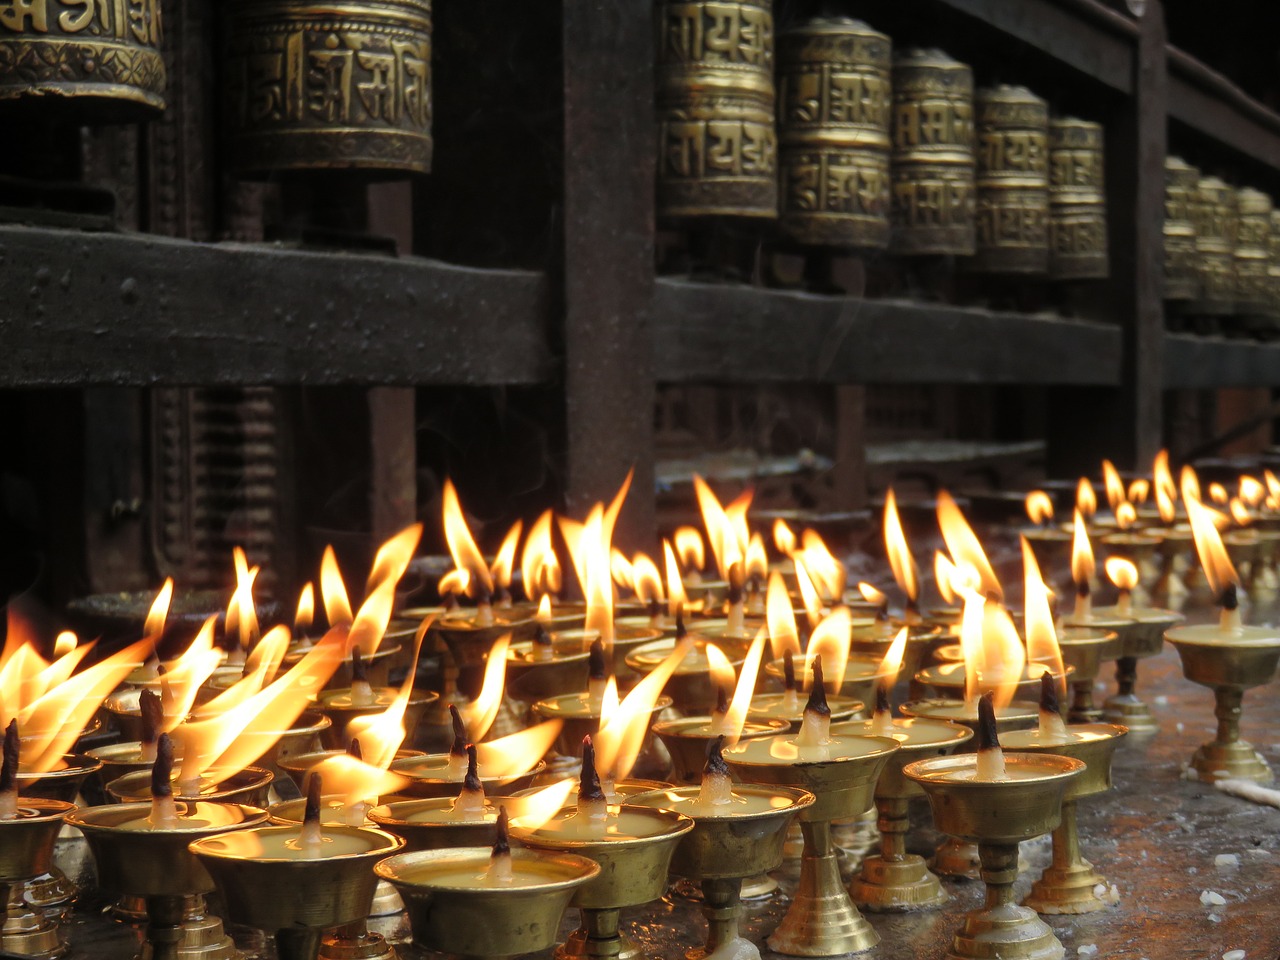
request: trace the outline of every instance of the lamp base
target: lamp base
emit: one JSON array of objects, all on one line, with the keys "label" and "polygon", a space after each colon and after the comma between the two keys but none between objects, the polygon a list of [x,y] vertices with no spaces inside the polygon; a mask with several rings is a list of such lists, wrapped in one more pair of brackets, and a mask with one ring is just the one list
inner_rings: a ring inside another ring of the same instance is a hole
[{"label": "lamp base", "polygon": [[1063,868],[1050,866],[1034,884],[1023,905],[1043,915],[1075,915],[1091,913],[1114,906],[1119,900],[1118,894],[1114,893],[1104,877],[1096,871],[1088,861],[1080,860],[1076,864]]},{"label": "lamp base", "polygon": [[[568,936],[563,944],[557,947],[554,954],[555,960],[585,960],[589,957],[597,957],[602,955],[599,951],[599,945],[605,941],[596,940],[589,949],[586,931],[580,927]],[[608,953],[612,960],[641,960],[644,956],[644,951],[641,946],[626,936],[620,936],[617,940],[618,949],[616,953]],[[610,950],[613,946],[612,942],[608,942]]]},{"label": "lamp base", "polygon": [[937,848],[930,867],[938,875],[955,879],[978,880],[981,876],[981,865],[979,857],[978,845],[953,837],[947,837]]},{"label": "lamp base", "polygon": [[[221,919],[214,916],[184,917],[177,949],[178,960],[239,960],[244,956],[236,949],[233,940],[225,933]],[[155,951],[150,943],[144,942],[138,960],[152,960]]]},{"label": "lamp base", "polygon": [[40,910],[29,905],[22,899],[22,883],[15,883],[10,885],[0,885],[0,892],[4,892],[5,908],[0,929],[0,952],[45,960],[63,955],[69,947],[61,936],[57,925]]},{"label": "lamp base", "polygon": [[1238,740],[1231,742],[1209,742],[1197,749],[1191,761],[1191,767],[1196,770],[1200,780],[1211,783],[1221,779],[1243,779],[1261,783],[1271,783],[1274,779],[1274,775],[1267,763],[1247,741]]},{"label": "lamp base", "polygon": [[1157,733],[1160,728],[1146,703],[1133,694],[1118,694],[1105,701],[1102,718],[1106,722],[1122,724],[1128,728],[1130,737]]},{"label": "lamp base", "polygon": [[369,917],[377,917],[392,916],[404,911],[404,904],[394,887],[385,881],[379,880],[371,904]]},{"label": "lamp base", "polygon": [[880,936],[857,910],[841,882],[837,858],[828,846],[828,852],[816,856],[807,849],[803,857],[800,882],[789,909],[780,924],[767,941],[771,950],[784,955],[806,957],[831,957],[868,950],[879,942]]},{"label": "lamp base", "polygon": [[938,877],[930,872],[921,857],[909,854],[897,861],[889,862],[878,856],[868,858],[863,861],[861,872],[850,885],[849,892],[854,902],[864,909],[875,912],[904,912],[937,907],[951,898],[942,887]]},{"label": "lamp base", "polygon": [[53,913],[61,913],[75,897],[78,891],[76,885],[66,877],[62,870],[54,865],[48,872],[36,878],[26,881],[21,885],[23,899],[31,907]]},{"label": "lamp base", "polygon": [[975,911],[968,915],[962,928],[954,937],[946,960],[1049,960],[1063,960],[1065,950],[1051,928],[1031,909],[1013,904],[1002,904],[991,908]]}]

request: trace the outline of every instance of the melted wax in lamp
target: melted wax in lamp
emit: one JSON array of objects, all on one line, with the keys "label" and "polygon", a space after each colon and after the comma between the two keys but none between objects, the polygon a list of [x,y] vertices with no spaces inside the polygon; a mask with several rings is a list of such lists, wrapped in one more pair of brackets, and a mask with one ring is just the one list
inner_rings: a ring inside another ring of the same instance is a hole
[{"label": "melted wax in lamp", "polygon": [[760,814],[790,807],[795,802],[789,797],[755,793],[743,795],[734,791],[729,769],[723,758],[724,736],[718,736],[708,743],[708,752],[700,786],[696,794],[672,791],[662,791],[662,807],[695,818],[717,818]]}]

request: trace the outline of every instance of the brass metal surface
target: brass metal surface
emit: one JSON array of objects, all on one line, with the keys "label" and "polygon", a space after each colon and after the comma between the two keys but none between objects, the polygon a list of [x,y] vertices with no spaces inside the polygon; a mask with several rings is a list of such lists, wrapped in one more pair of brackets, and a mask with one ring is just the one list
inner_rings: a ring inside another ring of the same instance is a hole
[{"label": "brass metal surface", "polygon": [[[183,795],[179,782],[174,781],[175,800],[237,803],[255,807],[265,808],[269,803],[269,792],[274,776],[269,770],[248,766],[217,783],[216,788],[210,792],[196,796]],[[151,801],[150,771],[135,771],[106,784],[106,792],[116,803],[142,803]]]},{"label": "brass metal surface", "polygon": [[227,4],[227,37],[223,77],[229,153],[233,169],[242,176],[261,176],[283,171],[345,169],[397,174],[430,172],[432,155],[431,8],[430,0],[344,0],[339,5],[305,0],[235,0]]},{"label": "brass metal surface", "polygon": [[[457,798],[441,797],[442,798],[406,800],[380,805],[369,810],[369,819],[379,827],[404,839],[406,852],[451,847],[471,847],[492,846],[497,836],[497,819],[483,822],[423,822],[410,819],[414,814],[426,810],[451,809]],[[501,797],[487,797],[490,803],[500,803]]]},{"label": "brass metal surface", "polygon": [[1049,274],[1056,279],[1085,279],[1106,278],[1109,273],[1104,171],[1104,132],[1101,124],[1074,118],[1053,118],[1049,124]]},{"label": "brass metal surface", "polygon": [[658,28],[656,94],[658,132],[657,179],[657,215],[676,218],[713,216],[775,218],[778,210],[776,107],[773,71],[775,46],[772,0],[731,0],[725,3],[660,1],[655,9]]},{"label": "brass metal surface", "polygon": [[[1133,735],[1147,735],[1157,732],[1159,728],[1148,705],[1136,695],[1138,661],[1158,655],[1164,647],[1164,635],[1167,630],[1184,620],[1183,614],[1170,610],[1137,607],[1129,611],[1137,626],[1126,631],[1123,636],[1124,649],[1116,662],[1117,692],[1103,703],[1102,720],[1125,725]],[[1111,613],[1113,608],[1100,608],[1101,613]]]},{"label": "brass metal surface", "polygon": [[888,246],[890,193],[889,163],[891,95],[890,90],[891,41],[887,36],[850,17],[821,16],[784,30],[778,39],[779,149],[781,176],[780,228],[788,237],[812,245],[882,249]]},{"label": "brass metal surface", "polygon": [[1228,314],[1233,312],[1236,289],[1234,251],[1238,225],[1237,199],[1235,190],[1217,177],[1202,177],[1196,187],[1192,209],[1196,230],[1197,268],[1200,280],[1200,298],[1195,303],[1194,309],[1207,314]]},{"label": "brass metal surface", "polygon": [[[326,717],[331,723],[319,733],[322,748],[330,750],[346,750],[350,743],[351,732],[348,726],[353,719],[381,713],[386,710],[386,703],[362,705],[334,703],[335,698],[349,697],[350,689],[322,690],[316,703],[316,711]],[[435,692],[414,689],[405,708],[403,721],[407,740],[412,738],[427,709],[439,698]],[[374,688],[374,693],[393,696],[399,693],[398,688]],[[277,765],[284,767],[277,759]]]},{"label": "brass metal surface", "polygon": [[1270,216],[1270,222],[1271,226],[1269,244],[1268,277],[1269,301],[1270,312],[1273,317],[1280,316],[1280,209],[1273,209]]},{"label": "brass metal surface", "polygon": [[[673,768],[672,777],[677,784],[695,783],[700,781],[705,764],[708,746],[716,737],[708,732],[700,732],[697,728],[706,728],[713,719],[709,716],[696,716],[673,720],[656,721],[651,728],[653,734],[663,743],[670,755]],[[769,719],[744,723],[739,740],[770,736],[791,731],[791,724],[785,720]]]},{"label": "brass metal surface", "polygon": [[1024,87],[1005,85],[975,91],[976,205],[976,250],[971,269],[985,272],[1031,274],[1045,274],[1049,265],[1049,167],[1048,130],[1049,112],[1047,102]]},{"label": "brass metal surface", "polygon": [[82,754],[66,754],[61,757],[64,767],[39,774],[19,770],[17,777],[17,789],[23,797],[50,799],[73,803],[86,779],[101,770],[102,762],[93,757]]},{"label": "brass metal surface", "polygon": [[1272,202],[1270,197],[1258,190],[1246,187],[1236,191],[1238,223],[1234,253],[1235,281],[1235,299],[1238,312],[1256,316],[1267,312],[1271,296],[1269,276]]},{"label": "brass metal surface", "polygon": [[891,74],[893,103],[891,161],[891,251],[901,254],[973,254],[975,249],[975,156],[973,75],[971,69],[938,50],[909,49],[895,54]]},{"label": "brass metal surface", "polygon": [[1165,215],[1163,223],[1164,251],[1164,296],[1166,300],[1181,301],[1197,299],[1201,288],[1196,245],[1196,221],[1194,207],[1200,171],[1179,158],[1170,156],[1165,159]]},{"label": "brass metal surface", "polygon": [[[324,750],[311,753],[293,755],[278,762],[283,773],[290,779],[299,790],[304,790],[307,772],[316,765],[331,757],[346,754],[346,748]],[[408,758],[426,756],[422,751],[401,749],[396,751],[394,760],[403,760]]]},{"label": "brass metal surface", "polygon": [[11,954],[45,958],[58,956],[66,951],[66,943],[57,923],[38,908],[31,906],[24,900],[22,881],[48,873],[53,867],[54,846],[65,817],[76,808],[72,804],[61,800],[19,797],[19,818],[0,821],[0,909],[3,913],[0,923],[0,951]]}]

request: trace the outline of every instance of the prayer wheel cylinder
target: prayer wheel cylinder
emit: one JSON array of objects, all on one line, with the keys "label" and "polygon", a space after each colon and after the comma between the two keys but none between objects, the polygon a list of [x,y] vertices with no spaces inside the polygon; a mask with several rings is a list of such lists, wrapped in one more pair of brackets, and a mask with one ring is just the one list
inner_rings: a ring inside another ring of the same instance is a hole
[{"label": "prayer wheel cylinder", "polygon": [[1280,319],[1280,209],[1273,209],[1270,215],[1271,227],[1269,241],[1269,263],[1268,268],[1269,286],[1268,314],[1275,318]]},{"label": "prayer wheel cylinder", "polygon": [[1272,203],[1270,197],[1256,189],[1243,188],[1237,191],[1238,226],[1234,255],[1236,290],[1235,299],[1238,312],[1256,316],[1266,312],[1270,298],[1269,276]]},{"label": "prayer wheel cylinder", "polygon": [[891,40],[856,19],[822,17],[781,33],[778,45],[779,70],[781,201],[780,227],[789,238],[811,245],[883,249],[889,244],[889,165]]},{"label": "prayer wheel cylinder", "polygon": [[716,216],[776,218],[778,205],[776,113],[772,0],[741,0],[737,2],[675,2],[660,0],[656,9],[658,22],[656,95],[658,130],[657,209],[659,216],[675,218]]},{"label": "prayer wheel cylinder", "polygon": [[147,118],[165,109],[166,71],[160,51],[162,32],[160,0],[119,0],[95,2],[84,0],[14,0],[0,5],[0,100],[12,106],[70,112],[83,123],[113,123]]},{"label": "prayer wheel cylinder", "polygon": [[976,185],[976,252],[971,268],[983,272],[1031,274],[1046,273],[1049,259],[1048,103],[1025,88],[1005,85],[976,91],[975,128],[977,162]]},{"label": "prayer wheel cylinder", "polygon": [[1109,272],[1104,174],[1104,132],[1101,124],[1074,118],[1051,119],[1049,130],[1049,272],[1054,279],[1091,279],[1107,277]]},{"label": "prayer wheel cylinder", "polygon": [[1164,252],[1164,299],[1172,301],[1185,301],[1197,299],[1200,289],[1199,256],[1196,243],[1195,208],[1200,171],[1179,158],[1170,156],[1165,159],[1165,216],[1163,226]]},{"label": "prayer wheel cylinder", "polygon": [[943,254],[972,255],[975,247],[975,175],[972,70],[939,50],[912,49],[894,56],[892,73],[891,224],[890,248],[894,253],[914,255]]},{"label": "prayer wheel cylinder", "polygon": [[229,0],[226,73],[230,158],[235,173],[251,178],[284,171],[355,170],[387,175],[430,172],[432,156],[431,117],[431,5],[429,0],[344,0],[339,4],[293,0]]},{"label": "prayer wheel cylinder", "polygon": [[1233,313],[1236,290],[1234,253],[1237,224],[1236,191],[1217,177],[1202,177],[1198,182],[1193,209],[1196,231],[1197,267],[1200,278],[1200,297],[1193,307],[1199,312],[1219,315]]}]

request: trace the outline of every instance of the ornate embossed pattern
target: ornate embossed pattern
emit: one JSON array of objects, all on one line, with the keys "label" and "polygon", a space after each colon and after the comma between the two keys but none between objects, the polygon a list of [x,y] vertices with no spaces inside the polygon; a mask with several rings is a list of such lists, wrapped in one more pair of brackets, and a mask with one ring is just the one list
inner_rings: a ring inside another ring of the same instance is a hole
[{"label": "ornate embossed pattern", "polygon": [[1272,202],[1266,194],[1251,188],[1242,188],[1237,193],[1238,225],[1234,256],[1236,291],[1235,298],[1238,311],[1256,315],[1261,314],[1270,298],[1269,277]]},{"label": "ornate embossed pattern", "polygon": [[863,23],[845,18],[819,18],[783,33],[779,38],[781,209],[781,227],[790,238],[809,244],[883,249],[889,242],[889,150],[891,41]]},{"label": "ornate embossed pattern", "polygon": [[1280,316],[1280,209],[1273,209],[1270,215],[1269,260],[1268,271],[1269,306],[1268,312],[1274,316]]},{"label": "ornate embossed pattern", "polygon": [[892,75],[891,214],[891,251],[904,254],[973,254],[975,246],[975,174],[972,70],[940,51],[916,49],[894,57]]},{"label": "ornate embossed pattern", "polygon": [[1104,185],[1103,127],[1099,124],[1072,118],[1059,118],[1051,121],[1049,128],[1049,269],[1051,276],[1057,279],[1105,278],[1108,274],[1107,224]]},{"label": "ornate embossed pattern", "polygon": [[1177,301],[1192,300],[1199,296],[1200,280],[1193,209],[1201,171],[1177,157],[1167,157],[1165,161],[1165,216],[1163,226],[1165,299]]},{"label": "ornate embossed pattern", "polygon": [[299,0],[236,0],[231,5],[231,27],[227,57],[228,111],[233,166],[242,174],[255,175],[280,170],[343,168],[429,172],[431,164],[431,9],[428,0],[351,0],[339,7]]},{"label": "ornate embossed pattern", "polygon": [[156,0],[10,0],[0,5],[0,100],[50,96],[106,98],[157,110],[165,108],[166,69],[158,50],[161,38],[161,14]]},{"label": "ornate embossed pattern", "polygon": [[1202,302],[1197,306],[1201,312],[1223,314],[1233,312],[1236,290],[1234,252],[1238,221],[1235,190],[1216,177],[1203,177],[1198,183],[1192,208],[1196,231],[1196,243]]},{"label": "ornate embossed pattern", "polygon": [[1048,269],[1049,249],[1048,112],[1048,103],[1023,87],[1002,86],[977,91],[976,102],[977,176],[976,255],[972,265],[975,270],[1002,273],[1043,273]]},{"label": "ornate embossed pattern", "polygon": [[743,0],[739,2],[674,2],[659,0],[657,12],[657,108],[658,130],[657,202],[659,215],[674,217],[714,216],[775,217],[777,213],[777,144],[773,74],[774,38],[771,0]]}]

